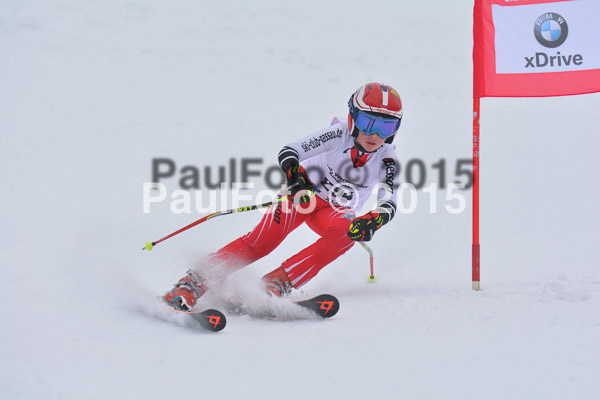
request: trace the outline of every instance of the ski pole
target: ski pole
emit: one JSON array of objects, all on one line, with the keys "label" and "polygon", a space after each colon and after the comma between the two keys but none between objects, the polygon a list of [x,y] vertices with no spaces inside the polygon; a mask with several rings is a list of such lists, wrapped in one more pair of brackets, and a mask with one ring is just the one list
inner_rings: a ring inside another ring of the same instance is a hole
[{"label": "ski pole", "polygon": [[267,208],[279,202],[286,201],[287,197],[284,196],[272,201],[257,205],[241,207],[224,211],[220,211],[213,213],[201,218],[182,228],[164,237],[153,242],[146,242],[146,243],[142,250],[152,250],[155,245],[191,228],[200,224],[210,219],[215,218],[219,216],[255,210],[263,208]]},{"label": "ski pole", "polygon": [[[267,208],[279,202],[287,201],[289,199],[285,196],[278,198],[275,200],[258,205],[256,205],[241,207],[224,211],[220,211],[213,213],[201,218],[182,228],[164,237],[153,242],[146,242],[146,245],[141,249],[151,251],[155,245],[204,222],[208,220],[222,215],[226,215],[243,212],[256,210],[258,209]],[[363,242],[359,242],[364,249],[368,251],[370,258],[370,271],[369,282],[375,282],[376,278],[374,275],[374,257],[373,250]]]},{"label": "ski pole", "polygon": [[374,275],[374,254],[372,249],[367,245],[363,242],[359,242],[364,249],[368,251],[370,258],[370,276],[368,277],[369,281],[374,283],[376,281],[376,277]]}]

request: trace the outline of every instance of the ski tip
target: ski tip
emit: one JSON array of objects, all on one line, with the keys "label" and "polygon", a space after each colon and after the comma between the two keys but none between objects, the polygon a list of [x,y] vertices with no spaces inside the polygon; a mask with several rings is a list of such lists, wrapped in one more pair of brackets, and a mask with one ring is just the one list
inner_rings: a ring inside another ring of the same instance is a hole
[{"label": "ski tip", "polygon": [[199,312],[195,311],[187,311],[170,308],[170,311],[183,314],[187,314],[189,315],[200,324],[202,328],[206,329],[213,332],[218,332],[224,329],[226,325],[227,321],[225,315],[221,312],[217,310],[213,309],[208,309]]},{"label": "ski tip", "polygon": [[213,309],[208,309],[201,312],[195,313],[190,313],[192,317],[202,325],[206,329],[213,332],[218,332],[224,329],[227,323],[225,315],[221,312],[217,310]]},{"label": "ski tip", "polygon": [[334,316],[338,313],[340,306],[339,300],[334,296],[329,294],[325,294],[316,302],[320,305],[320,309],[323,310],[322,318],[329,318]]},{"label": "ski tip", "polygon": [[338,300],[335,296],[328,294],[323,294],[307,300],[298,302],[296,303],[302,306],[306,307],[312,310],[317,313],[320,317],[324,318],[330,318],[337,314],[339,310],[340,305]]}]

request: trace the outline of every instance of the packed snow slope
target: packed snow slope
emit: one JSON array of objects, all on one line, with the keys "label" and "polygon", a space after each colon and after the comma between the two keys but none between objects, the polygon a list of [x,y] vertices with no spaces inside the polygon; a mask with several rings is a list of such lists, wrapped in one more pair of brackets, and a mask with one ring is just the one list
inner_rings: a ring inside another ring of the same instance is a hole
[{"label": "packed snow slope", "polygon": [[[163,399],[167,398],[256,399],[274,396],[289,399],[597,399],[600,395],[600,266],[598,94],[557,98],[482,100],[481,198],[482,292],[471,291],[471,189],[451,192],[464,195],[467,207],[455,215],[445,209],[460,204],[448,198],[449,190],[437,189],[431,213],[432,192],[417,191],[415,211],[400,214],[372,240],[378,283],[368,284],[368,254],[357,245],[303,288],[300,297],[330,292],[341,300],[340,314],[328,321],[268,321],[230,315],[227,329],[215,335],[199,331],[171,313],[157,300],[196,260],[250,230],[262,216],[255,212],[217,218],[169,240],[149,252],[140,247],[197,219],[204,213],[173,213],[170,197],[143,213],[143,183],[152,181],[152,159],[165,157],[176,162],[176,176],[162,180],[170,194],[179,189],[182,167],[211,168],[213,182],[221,165],[230,176],[229,159],[236,160],[238,177],[242,159],[255,158],[252,194],[266,188],[265,175],[283,144],[311,133],[346,114],[349,95],[365,82],[380,81],[396,87],[404,100],[405,116],[395,143],[405,176],[412,159],[412,180],[417,182],[422,161],[425,186],[466,180],[458,160],[471,158],[472,70],[472,1],[310,1],[3,0],[0,4],[0,161],[2,220],[0,247],[0,399]],[[259,277],[317,238],[307,227],[300,227],[271,255],[232,276],[227,287],[234,292],[253,292]],[[202,200],[207,204],[209,192],[201,175]],[[407,190],[402,197],[407,210],[411,200]]]}]

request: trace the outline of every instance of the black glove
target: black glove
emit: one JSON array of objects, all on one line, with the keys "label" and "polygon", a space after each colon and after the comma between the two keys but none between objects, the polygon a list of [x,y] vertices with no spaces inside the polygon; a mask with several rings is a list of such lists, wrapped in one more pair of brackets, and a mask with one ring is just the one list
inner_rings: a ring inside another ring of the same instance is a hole
[{"label": "black glove", "polygon": [[376,230],[383,226],[383,218],[380,216],[378,211],[372,211],[362,216],[357,217],[352,220],[349,228],[347,234],[353,241],[370,241],[372,238]]},{"label": "black glove", "polygon": [[298,193],[300,195],[299,200],[299,204],[305,204],[310,202],[311,198],[315,195],[316,189],[312,182],[310,180],[305,170],[302,166],[297,165],[290,167],[287,171],[287,191],[286,193],[292,201]]}]

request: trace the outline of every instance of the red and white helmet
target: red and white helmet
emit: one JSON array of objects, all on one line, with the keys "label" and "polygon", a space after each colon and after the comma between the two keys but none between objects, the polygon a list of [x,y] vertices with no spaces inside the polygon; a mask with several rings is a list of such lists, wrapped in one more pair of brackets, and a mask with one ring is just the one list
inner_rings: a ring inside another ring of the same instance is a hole
[{"label": "red and white helmet", "polygon": [[[358,111],[362,111],[381,115],[385,115],[397,118],[401,121],[403,115],[402,102],[399,95],[395,89],[388,85],[381,83],[369,83],[360,87],[350,98],[348,103],[349,107],[348,123],[349,129],[354,137],[359,133],[355,131],[354,117]],[[386,140],[386,143],[392,143],[393,137]]]}]

